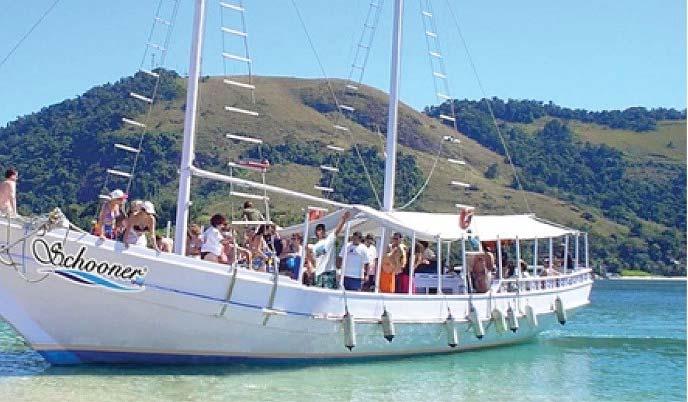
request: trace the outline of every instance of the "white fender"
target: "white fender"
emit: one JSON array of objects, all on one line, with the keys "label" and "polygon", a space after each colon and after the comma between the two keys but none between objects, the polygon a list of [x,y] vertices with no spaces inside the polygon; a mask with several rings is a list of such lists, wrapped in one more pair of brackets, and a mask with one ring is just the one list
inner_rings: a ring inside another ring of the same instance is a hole
[{"label": "white fender", "polygon": [[526,305],[525,307],[525,311],[529,325],[533,328],[537,328],[538,324],[538,318],[537,314],[534,310],[531,305]]},{"label": "white fender", "polygon": [[555,310],[557,318],[560,324],[563,325],[566,323],[567,319],[567,314],[563,302],[560,298],[561,297],[557,297],[555,300]]},{"label": "white fender", "polygon": [[495,308],[492,312],[492,319],[494,320],[495,326],[497,333],[502,333],[506,331],[507,327],[505,316],[504,312],[500,309],[499,308]]},{"label": "white fender", "polygon": [[381,317],[381,323],[383,331],[383,336],[388,342],[392,342],[395,336],[395,327],[391,317],[387,310],[385,308]]},{"label": "white fender", "polygon": [[453,316],[452,316],[450,312],[445,322],[445,327],[447,334],[447,341],[449,347],[454,348],[458,345],[459,339],[456,327],[456,322]]},{"label": "white fender", "polygon": [[519,328],[519,324],[515,312],[510,305],[507,311],[507,319],[509,327],[510,330],[515,333]]},{"label": "white fender", "polygon": [[355,323],[354,318],[347,310],[342,319],[342,325],[344,333],[344,337],[345,345],[350,351],[356,346],[356,338]]},{"label": "white fender", "polygon": [[470,314],[469,318],[472,324],[473,329],[475,334],[478,339],[482,339],[485,333],[483,325],[481,320],[475,307],[471,303],[470,308]]}]

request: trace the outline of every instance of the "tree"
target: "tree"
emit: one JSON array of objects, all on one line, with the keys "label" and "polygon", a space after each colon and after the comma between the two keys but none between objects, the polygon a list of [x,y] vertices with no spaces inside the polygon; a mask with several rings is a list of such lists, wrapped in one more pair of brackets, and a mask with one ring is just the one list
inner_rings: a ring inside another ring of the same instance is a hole
[{"label": "tree", "polygon": [[496,179],[499,175],[499,167],[497,163],[492,163],[487,169],[484,174],[486,178],[491,179]]}]

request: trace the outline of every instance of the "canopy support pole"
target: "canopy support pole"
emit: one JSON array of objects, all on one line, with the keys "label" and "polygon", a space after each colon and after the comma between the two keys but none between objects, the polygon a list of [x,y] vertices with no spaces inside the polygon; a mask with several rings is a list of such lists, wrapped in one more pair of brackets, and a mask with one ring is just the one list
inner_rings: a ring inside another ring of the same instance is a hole
[{"label": "canopy support pole", "polygon": [[575,253],[574,258],[575,256],[574,265],[574,270],[578,270],[579,268],[579,235],[580,234],[576,233],[575,238]]},{"label": "canopy support pole", "polygon": [[469,285],[470,276],[468,271],[469,269],[468,264],[466,260],[466,245],[464,236],[462,234],[461,242],[461,246],[462,260],[464,280],[464,285],[466,289],[466,293],[472,292],[472,284]]},{"label": "canopy support pole", "polygon": [[584,247],[585,251],[584,255],[585,261],[585,269],[590,268],[589,261],[589,257],[588,238],[588,234],[586,231],[584,234]]},{"label": "canopy support pole", "polygon": [[451,241],[446,241],[447,247],[445,259],[445,264],[449,269],[450,265],[450,259],[451,245]]},{"label": "canopy support pole", "polygon": [[553,269],[553,238],[549,238],[549,269]]},{"label": "canopy support pole", "polygon": [[437,236],[437,254],[436,258],[437,262],[437,272],[438,276],[437,285],[437,293],[438,295],[442,294],[442,257],[442,245],[441,238]]},{"label": "canopy support pole", "polygon": [[534,276],[538,276],[538,239],[536,238],[534,239],[533,256],[533,272]]},{"label": "canopy support pole", "polygon": [[380,279],[381,271],[383,263],[383,258],[386,252],[387,242],[387,229],[383,227],[380,239],[380,246],[378,250],[378,263],[376,268],[375,283],[375,293],[380,293]]},{"label": "canopy support pole", "polygon": [[308,257],[307,246],[308,248],[309,220],[309,212],[310,212],[309,208],[306,208],[304,226],[304,230],[302,244],[301,259],[299,267],[299,271],[297,277],[298,282],[303,284],[304,265],[305,267],[306,258]]},{"label": "canopy support pole", "polygon": [[567,234],[565,237],[564,244],[563,263],[563,268],[564,274],[566,274],[568,269],[568,251],[569,239]]},{"label": "canopy support pole", "polygon": [[410,295],[414,293],[415,286],[414,283],[415,261],[416,241],[416,235],[415,230],[412,234],[411,252],[409,259],[409,279],[408,294]]},{"label": "canopy support pole", "polygon": [[498,277],[500,281],[500,285],[503,278],[502,254],[501,242],[499,238],[499,236],[497,236],[497,251],[498,267],[499,271],[498,273]]},{"label": "canopy support pole", "polygon": [[522,276],[521,265],[520,263],[521,261],[520,242],[518,237],[516,237],[516,262],[517,284],[517,292],[520,292],[521,282]]},{"label": "canopy support pole", "polygon": [[339,284],[340,288],[344,289],[344,279],[345,275],[344,275],[346,267],[348,252],[349,239],[350,229],[350,221],[346,222],[344,240],[341,248],[340,255],[343,254],[340,272]]}]

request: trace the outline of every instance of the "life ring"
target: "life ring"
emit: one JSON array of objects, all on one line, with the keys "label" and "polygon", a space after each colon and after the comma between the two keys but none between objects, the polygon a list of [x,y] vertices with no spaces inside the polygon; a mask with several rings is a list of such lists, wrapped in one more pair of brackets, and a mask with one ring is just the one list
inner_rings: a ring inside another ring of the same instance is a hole
[{"label": "life ring", "polygon": [[460,212],[459,219],[459,225],[462,230],[463,230],[467,229],[470,225],[472,218],[474,212],[473,209],[462,208]]}]

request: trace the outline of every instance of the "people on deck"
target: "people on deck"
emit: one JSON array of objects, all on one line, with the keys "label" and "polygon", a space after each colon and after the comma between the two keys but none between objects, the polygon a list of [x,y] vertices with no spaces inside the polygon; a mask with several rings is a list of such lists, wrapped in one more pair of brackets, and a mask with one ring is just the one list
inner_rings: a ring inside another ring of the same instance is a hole
[{"label": "people on deck", "polygon": [[130,216],[137,212],[139,212],[143,207],[144,201],[142,200],[135,200],[131,202],[129,207],[128,216]]},{"label": "people on deck", "polygon": [[429,264],[429,262],[426,258],[426,248],[427,242],[418,241],[415,246],[414,269],[414,273],[418,271],[419,267],[423,265]]},{"label": "people on deck", "polygon": [[421,258],[416,257],[416,267],[414,273],[437,273],[437,262],[435,253],[432,250],[428,241],[420,240],[417,243],[416,253],[418,254],[420,252],[417,250],[422,250]]},{"label": "people on deck", "polygon": [[232,265],[242,263],[247,265],[245,266],[251,266],[252,260],[252,255],[248,248],[241,247],[236,241],[236,235],[232,229],[224,233],[225,239],[223,253],[223,262],[227,264]]},{"label": "people on deck", "polygon": [[[563,249],[561,255],[561,260],[563,263],[564,259],[564,254],[566,254],[566,260],[565,258],[566,263],[567,264],[563,265],[561,270],[562,272],[567,271],[573,270],[574,268],[574,262],[573,257],[571,252],[566,253]],[[566,247],[566,243],[563,243],[563,246]]]},{"label": "people on deck", "polygon": [[296,232],[291,235],[290,239],[282,241],[283,245],[281,252],[278,256],[279,258],[279,266],[280,272],[289,276],[293,279],[297,279],[298,272],[301,264],[301,258],[303,247],[303,242],[301,234]]},{"label": "people on deck", "polygon": [[283,253],[284,243],[281,237],[278,233],[274,224],[266,225],[263,237],[267,246],[268,251],[272,254],[273,258],[279,259],[279,256]]},{"label": "people on deck", "polygon": [[201,227],[197,224],[193,224],[189,226],[187,233],[187,242],[186,255],[194,257],[200,257],[201,252],[201,248],[203,244],[203,240]]},{"label": "people on deck", "polygon": [[387,293],[395,293],[396,289],[396,275],[402,272],[407,260],[407,252],[406,247],[402,241],[403,236],[398,232],[393,234],[391,244],[390,244],[386,253],[383,258],[381,269],[379,284],[380,284],[380,292]]},{"label": "people on deck", "polygon": [[0,214],[5,214],[11,216],[17,215],[16,187],[16,183],[18,179],[18,174],[17,170],[13,168],[8,168],[5,173],[5,180],[0,185]]},{"label": "people on deck", "polygon": [[483,252],[473,257],[471,265],[469,267],[469,271],[473,293],[486,293],[490,288],[492,280],[492,274],[495,269],[495,257],[489,250],[489,246],[483,244]]},{"label": "people on deck", "polygon": [[116,235],[115,224],[118,217],[123,214],[122,208],[127,196],[122,190],[116,189],[109,194],[109,198],[102,204],[98,219],[97,226],[99,233],[99,237],[103,239],[116,239]]},{"label": "people on deck", "polygon": [[267,271],[268,260],[271,254],[264,237],[267,231],[267,225],[261,225],[249,241],[248,248],[252,256],[252,268],[258,271],[265,272]]},{"label": "people on deck", "polygon": [[373,235],[369,233],[365,237],[365,245],[367,250],[368,256],[368,269],[366,275],[366,279],[362,290],[366,291],[370,291],[374,290],[375,286],[375,281],[377,266],[378,255],[378,251],[375,243],[375,239]]},{"label": "people on deck", "polygon": [[344,276],[343,281],[345,290],[361,291],[365,275],[369,266],[369,260],[367,247],[362,242],[362,234],[359,232],[354,232],[350,241],[343,247],[337,260],[337,267],[342,269],[340,274]]},{"label": "people on deck", "polygon": [[114,238],[121,241],[126,231],[127,217],[124,213],[121,213],[120,215],[115,218]]},{"label": "people on deck", "polygon": [[167,237],[163,237],[159,235],[155,235],[155,241],[160,252],[167,252],[169,253],[173,252],[174,244],[173,246],[173,241],[171,238]]},{"label": "people on deck", "polygon": [[406,259],[405,263],[401,272],[396,275],[395,282],[395,293],[400,293],[404,294],[408,293],[412,281],[410,277],[410,267],[411,261],[410,250],[407,248],[405,251]]},{"label": "people on deck", "polygon": [[221,214],[214,214],[210,220],[210,225],[203,234],[203,243],[201,247],[200,254],[202,259],[208,261],[219,262],[223,252],[223,246],[227,241],[224,236],[223,233],[227,224],[227,219]]},{"label": "people on deck", "polygon": [[304,269],[302,283],[307,286],[312,286],[316,285],[315,263],[316,263],[314,251],[314,245],[308,244],[306,250],[306,258],[304,262]]},{"label": "people on deck", "polygon": [[245,201],[243,207],[242,215],[242,219],[246,221],[264,221],[264,217],[260,210],[254,207],[251,201]]},{"label": "people on deck", "polygon": [[335,247],[336,238],[341,232],[344,226],[345,222],[350,218],[350,211],[345,211],[342,215],[336,227],[331,233],[327,234],[325,225],[321,223],[316,226],[315,233],[317,240],[313,247],[313,251],[315,259],[316,286],[333,289],[337,289],[336,270],[332,260],[333,251]]},{"label": "people on deck", "polygon": [[127,220],[127,222],[123,240],[126,248],[131,244],[146,247],[148,241],[146,235],[149,235],[154,249],[159,252],[160,251],[156,242],[155,241],[156,215],[155,209],[153,203],[149,201],[142,202],[141,210],[132,214]]}]

